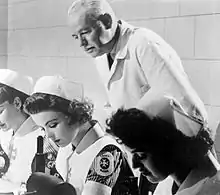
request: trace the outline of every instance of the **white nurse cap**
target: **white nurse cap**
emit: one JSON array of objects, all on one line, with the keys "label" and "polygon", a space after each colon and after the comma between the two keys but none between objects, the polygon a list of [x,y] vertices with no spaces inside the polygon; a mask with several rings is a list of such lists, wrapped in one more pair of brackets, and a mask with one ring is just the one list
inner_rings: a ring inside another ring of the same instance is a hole
[{"label": "white nurse cap", "polygon": [[0,83],[4,84],[15,89],[20,91],[28,95],[30,95],[32,89],[33,83],[33,79],[31,77],[19,74],[18,72],[8,69],[0,69]]},{"label": "white nurse cap", "polygon": [[43,76],[37,80],[35,85],[34,88],[33,93],[41,93],[53,95],[72,101],[74,99],[81,101],[83,98],[83,92],[84,94],[83,86],[81,83],[73,82],[69,80],[65,79],[60,76]]},{"label": "white nurse cap", "polygon": [[168,96],[160,96],[151,101],[150,104],[147,104],[139,106],[139,110],[140,109],[149,114],[153,116],[158,116],[164,120],[174,124],[178,130],[179,130],[185,135],[190,137],[195,136],[196,136],[203,126],[203,122],[187,113],[181,105],[175,98]]}]

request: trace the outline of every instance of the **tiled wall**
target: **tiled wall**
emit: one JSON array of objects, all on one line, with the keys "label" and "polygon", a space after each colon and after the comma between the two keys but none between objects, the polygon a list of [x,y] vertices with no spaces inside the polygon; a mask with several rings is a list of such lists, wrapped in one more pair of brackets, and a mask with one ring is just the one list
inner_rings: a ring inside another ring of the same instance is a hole
[{"label": "tiled wall", "polygon": [[[155,31],[171,44],[177,51],[182,59],[185,69],[189,76],[192,83],[206,105],[209,115],[211,127],[215,129],[220,120],[220,89],[218,86],[220,79],[220,0],[111,0],[112,5],[118,16],[136,25],[148,27]],[[67,9],[73,0],[9,0],[8,7],[8,67],[18,70],[36,77],[48,74],[60,74],[73,80],[79,81],[85,83],[86,93],[93,99],[97,105],[97,115],[104,119],[104,112],[100,109],[105,101],[106,97],[91,58],[85,55],[77,46],[71,38],[70,32],[66,25],[66,17]],[[216,137],[220,139],[220,134]]]},{"label": "tiled wall", "polygon": [[7,33],[8,25],[8,4],[7,0],[0,0],[0,68],[3,68],[7,67],[7,39],[8,31]]}]

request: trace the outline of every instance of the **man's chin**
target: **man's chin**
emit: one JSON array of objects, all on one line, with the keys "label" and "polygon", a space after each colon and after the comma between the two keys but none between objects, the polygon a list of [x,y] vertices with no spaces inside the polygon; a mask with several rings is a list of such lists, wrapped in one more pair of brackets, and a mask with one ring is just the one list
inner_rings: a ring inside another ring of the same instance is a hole
[{"label": "man's chin", "polygon": [[99,57],[105,54],[105,53],[95,50],[91,51],[93,52],[86,52],[90,57],[94,58]]},{"label": "man's chin", "polygon": [[11,128],[7,127],[3,128],[0,128],[0,130],[4,132],[8,132]]},{"label": "man's chin", "polygon": [[102,56],[97,53],[97,52],[94,52],[90,53],[86,53],[93,58],[95,58],[100,56]]}]

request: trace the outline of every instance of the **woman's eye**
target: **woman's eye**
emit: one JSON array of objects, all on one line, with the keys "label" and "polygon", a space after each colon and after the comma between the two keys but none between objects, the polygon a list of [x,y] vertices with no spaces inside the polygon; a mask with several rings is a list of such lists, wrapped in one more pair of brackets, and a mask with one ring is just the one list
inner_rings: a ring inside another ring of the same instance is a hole
[{"label": "woman's eye", "polygon": [[49,128],[54,128],[59,124],[57,123],[53,123],[49,125]]},{"label": "woman's eye", "polygon": [[3,109],[1,109],[0,112],[0,114],[5,110]]}]

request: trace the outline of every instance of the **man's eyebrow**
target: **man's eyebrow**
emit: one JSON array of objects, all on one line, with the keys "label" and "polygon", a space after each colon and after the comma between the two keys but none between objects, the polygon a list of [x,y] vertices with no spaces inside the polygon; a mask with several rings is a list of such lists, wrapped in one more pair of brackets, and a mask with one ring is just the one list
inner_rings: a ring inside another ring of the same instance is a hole
[{"label": "man's eyebrow", "polygon": [[72,34],[72,37],[77,37],[79,35],[75,34]]},{"label": "man's eyebrow", "polygon": [[51,122],[57,121],[57,118],[53,118],[55,119],[52,119],[46,122],[45,125],[46,126]]}]

